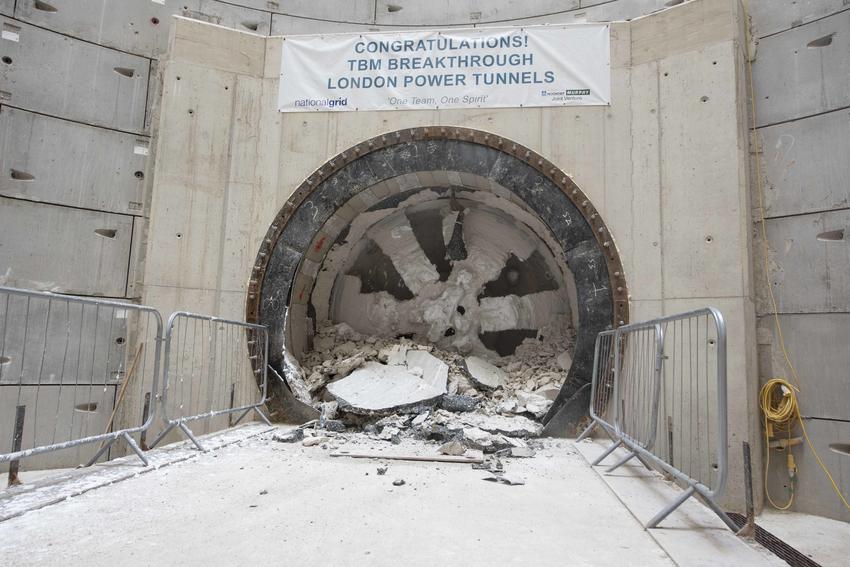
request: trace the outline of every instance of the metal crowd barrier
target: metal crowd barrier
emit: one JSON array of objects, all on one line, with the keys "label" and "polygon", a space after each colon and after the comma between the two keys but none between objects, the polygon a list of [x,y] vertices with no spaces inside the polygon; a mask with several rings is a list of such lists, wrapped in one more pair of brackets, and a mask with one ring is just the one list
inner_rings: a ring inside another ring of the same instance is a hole
[{"label": "metal crowd barrier", "polygon": [[[0,287],[0,463],[9,462],[10,483],[16,483],[19,459],[32,459],[44,453],[78,447],[76,454],[61,458],[71,467],[86,458],[92,465],[121,438],[147,466],[148,461],[132,435],[138,433],[143,436],[154,417],[152,398],[157,390],[160,367],[160,343],[163,326],[159,312],[152,308],[127,303]],[[88,451],[80,446],[101,442],[101,447]],[[135,425],[116,428],[115,423]]]},{"label": "metal crowd barrier", "polygon": [[[613,392],[605,395],[606,385],[611,379],[594,371],[591,401],[592,422],[579,438],[585,438],[596,425],[601,425],[615,441],[592,465],[599,464],[618,447],[623,446],[630,452],[606,470],[612,471],[635,457],[669,475],[684,485],[684,492],[647,522],[647,528],[655,527],[691,496],[698,495],[734,532],[739,528],[715,502],[725,488],[728,468],[727,457],[726,329],[722,314],[712,307],[621,327],[604,334],[613,333]],[[610,364],[610,355],[601,347],[598,338],[594,368]],[[600,419],[600,415],[613,416],[613,423]]]},{"label": "metal crowd barrier", "polygon": [[[187,424],[194,421],[204,420],[207,429],[219,418],[212,426],[221,429],[235,425],[251,412],[255,412],[261,420],[270,425],[269,421],[259,408],[266,402],[267,389],[268,334],[267,327],[186,312],[175,312],[168,320],[166,331],[163,379],[159,405],[166,426],[150,446],[155,446],[176,427],[200,449],[205,450]],[[239,414],[235,421],[230,417],[235,414]]]}]

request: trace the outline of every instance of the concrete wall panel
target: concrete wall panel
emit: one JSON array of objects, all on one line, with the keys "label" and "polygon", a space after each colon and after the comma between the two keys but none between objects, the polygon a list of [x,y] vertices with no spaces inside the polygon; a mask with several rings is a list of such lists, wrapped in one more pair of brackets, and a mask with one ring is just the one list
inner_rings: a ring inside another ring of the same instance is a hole
[{"label": "concrete wall panel", "polygon": [[328,20],[333,21],[370,24],[374,22],[376,0],[346,0],[342,2],[318,2],[314,0],[237,0],[238,4],[289,15],[318,20]]},{"label": "concrete wall panel", "polygon": [[575,9],[579,7],[579,0],[535,0],[515,1],[509,0],[497,3],[484,0],[435,0],[425,3],[414,0],[377,0],[375,11],[376,23],[383,25],[403,25],[408,26],[458,24],[465,25],[517,19],[544,14],[551,14]]},{"label": "concrete wall panel", "polygon": [[[30,386],[20,389],[20,404],[26,406],[23,447],[38,446],[104,433],[112,410],[116,387],[110,386],[93,389],[88,386],[68,387],[60,389],[54,386]],[[99,444],[88,444],[79,447],[41,455],[21,460],[20,467],[22,471],[50,468],[71,468],[87,462],[99,448]],[[14,416],[19,397],[17,387],[0,386],[0,416]],[[11,436],[3,434],[0,438],[0,454],[10,451]],[[88,403],[96,404],[95,411],[83,411],[77,408],[89,408]],[[0,472],[8,471],[8,462],[0,465]]]},{"label": "concrete wall panel", "polygon": [[763,128],[759,131],[763,144],[763,169],[767,217],[822,211],[850,205],[850,158],[850,110],[845,109]]},{"label": "concrete wall panel", "polygon": [[179,15],[240,30],[267,35],[270,29],[270,14],[236,5],[212,0],[168,0],[163,3],[148,1],[128,0],[51,0],[50,5],[57,9],[51,12],[38,9],[36,0],[19,0],[16,9],[16,18],[73,37],[147,57],[158,57],[165,53],[173,15]]},{"label": "concrete wall panel", "polygon": [[15,5],[15,0],[0,0],[0,14],[8,16],[13,16]]},{"label": "concrete wall panel", "polygon": [[758,94],[756,102],[757,122],[761,126],[850,106],[850,46],[850,9],[818,21],[760,40],[753,66],[753,77],[755,89]]},{"label": "concrete wall panel", "polygon": [[12,63],[0,66],[0,90],[9,93],[6,101],[10,105],[86,123],[139,133],[143,129],[150,60],[101,47],[6,18],[0,18],[0,24],[19,28],[17,41],[0,40],[1,55],[12,58]]},{"label": "concrete wall panel", "polygon": [[735,213],[741,200],[740,179],[723,174],[739,163],[738,144],[720,144],[718,140],[738,140],[737,93],[728,86],[735,84],[736,63],[734,46],[729,42],[701,50],[698,58],[686,53],[665,59],[660,65],[660,114],[661,148],[663,291],[665,297],[677,298],[695,294],[705,297],[745,295],[748,267],[738,259],[747,256],[747,217]]},{"label": "concrete wall panel", "polygon": [[846,9],[848,4],[846,0],[748,0],[749,12],[752,18],[755,37],[762,37],[802,25]]},{"label": "concrete wall panel", "polygon": [[272,14],[271,35],[277,36],[282,35],[326,34],[335,33],[343,33],[373,31],[381,31],[386,28],[379,27],[373,24],[348,23],[344,22],[335,22],[313,19],[308,19],[281,14]]},{"label": "concrete wall panel", "polygon": [[131,237],[132,217],[15,200],[0,197],[0,280],[3,284],[15,287],[44,290],[75,294],[121,297],[125,292]]},{"label": "concrete wall panel", "polygon": [[[795,447],[794,452],[797,468],[797,480],[793,511],[821,515],[845,521],[850,521],[850,512],[842,504],[805,441],[803,447]],[[850,486],[850,455],[832,450],[831,446],[839,445],[850,446],[850,423],[845,422],[817,419],[806,419],[805,424],[809,436],[818,454],[831,473],[839,488],[846,494]],[[768,478],[771,495],[778,505],[784,505],[788,499],[788,475],[784,452],[773,451]]]},{"label": "concrete wall panel", "polygon": [[148,154],[149,138],[84,125],[8,107],[0,107],[0,195],[45,202],[126,214],[142,215],[144,195],[144,173]]},{"label": "concrete wall panel", "polygon": [[850,311],[850,255],[847,250],[850,239],[850,211],[843,210],[816,214],[774,219],[769,219],[766,226],[771,250],[771,279],[779,311],[785,313]]},{"label": "concrete wall panel", "polygon": [[[850,329],[850,313],[829,313],[784,314],[779,317],[786,346],[800,378],[802,388],[799,399],[802,415],[850,421],[850,406],[846,403],[850,396],[850,383],[847,379],[847,370],[850,366],[850,353],[846,338]],[[764,378],[783,377],[793,381],[786,366],[777,335],[773,316],[760,316],[759,324],[762,347],[766,350],[767,359],[763,357],[762,374]]]},{"label": "concrete wall panel", "polygon": [[512,20],[508,22],[482,23],[475,26],[533,25],[544,24],[558,24],[592,22],[621,21],[627,21],[665,8],[666,0],[614,0],[609,2],[599,3],[585,7],[571,9],[567,11]]}]

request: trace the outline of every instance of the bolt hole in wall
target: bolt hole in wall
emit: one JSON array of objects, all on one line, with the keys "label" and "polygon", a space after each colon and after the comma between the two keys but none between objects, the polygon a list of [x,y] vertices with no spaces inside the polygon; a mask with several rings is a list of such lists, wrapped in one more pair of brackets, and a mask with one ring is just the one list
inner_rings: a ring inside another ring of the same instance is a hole
[{"label": "bolt hole in wall", "polygon": [[19,181],[32,181],[35,179],[33,175],[23,171],[15,169],[10,169],[10,175],[11,179]]},{"label": "bolt hole in wall", "polygon": [[53,13],[58,11],[56,7],[46,2],[39,0],[34,1],[34,9],[45,12]]},{"label": "bolt hole in wall", "polygon": [[846,456],[850,456],[850,443],[834,443],[829,445],[829,449],[834,452]]},{"label": "bolt hole in wall", "polygon": [[814,40],[808,43],[807,46],[809,48],[819,48],[826,47],[832,44],[834,33],[828,35]]},{"label": "bolt hole in wall", "polygon": [[144,179],[144,173],[141,171],[136,171],[134,174],[134,176],[138,179]]},{"label": "bolt hole in wall", "polygon": [[835,229],[837,230],[826,231],[821,233],[817,235],[817,241],[828,242],[845,241],[845,229]]},{"label": "bolt hole in wall", "polygon": [[11,57],[7,56],[3,56],[2,58],[2,62],[7,65],[12,64],[13,61]]},{"label": "bolt hole in wall", "polygon": [[95,229],[94,233],[100,236],[111,239],[115,238],[117,234],[117,229],[109,229],[101,228],[99,229]]}]

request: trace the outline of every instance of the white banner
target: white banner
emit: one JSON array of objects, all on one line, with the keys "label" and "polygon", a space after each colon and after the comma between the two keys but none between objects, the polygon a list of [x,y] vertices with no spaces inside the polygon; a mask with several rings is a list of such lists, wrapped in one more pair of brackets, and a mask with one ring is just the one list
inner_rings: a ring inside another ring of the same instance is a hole
[{"label": "white banner", "polygon": [[280,112],[556,106],[579,105],[607,105],[610,100],[610,50],[609,27],[602,23],[557,26],[537,26],[518,28],[487,28],[396,33],[341,34],[316,36],[288,36],[283,39],[279,96]]}]

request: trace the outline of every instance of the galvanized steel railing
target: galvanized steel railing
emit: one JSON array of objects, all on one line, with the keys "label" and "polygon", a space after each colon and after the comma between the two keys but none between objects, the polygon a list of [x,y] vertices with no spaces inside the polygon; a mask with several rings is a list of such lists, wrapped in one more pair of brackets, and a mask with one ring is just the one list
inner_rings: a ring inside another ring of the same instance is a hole
[{"label": "galvanized steel railing", "polygon": [[[594,371],[590,411],[593,421],[579,438],[585,438],[598,423],[615,441],[592,465],[599,464],[618,447],[624,446],[629,452],[607,470],[611,471],[635,458],[670,475],[685,486],[683,493],[648,522],[646,527],[653,528],[690,497],[697,493],[731,530],[737,531],[737,527],[716,502],[725,489],[727,470],[726,326],[722,314],[713,307],[625,326],[599,335],[594,369],[610,364],[611,355],[599,344],[610,343],[613,350],[613,392],[606,397],[602,394],[611,378],[600,372]],[[601,419],[601,415],[613,416],[613,421]]]},{"label": "galvanized steel railing", "polygon": [[[0,463],[10,462],[10,483],[16,483],[18,460],[54,451],[101,442],[100,448],[89,450],[79,449],[74,459],[87,459],[90,466],[121,438],[147,466],[148,461],[132,435],[144,432],[152,423],[154,412],[151,397],[156,394],[160,367],[160,344],[163,326],[159,312],[152,308],[127,303],[0,287]],[[118,429],[115,423],[126,424]]]},{"label": "galvanized steel railing", "polygon": [[[171,430],[178,429],[200,449],[205,450],[187,424],[193,421],[206,420],[205,427],[221,429],[235,425],[253,410],[265,423],[271,424],[260,408],[266,401],[267,389],[268,334],[265,326],[223,319],[186,312],[176,312],[171,315],[166,327],[164,365],[160,405],[165,427],[151,445],[155,447]],[[234,414],[239,414],[235,421],[230,418]]]}]

